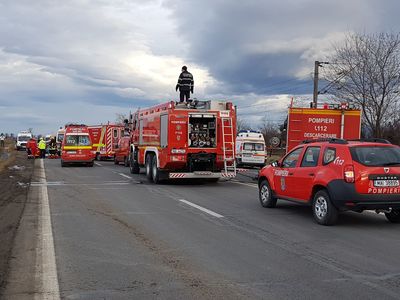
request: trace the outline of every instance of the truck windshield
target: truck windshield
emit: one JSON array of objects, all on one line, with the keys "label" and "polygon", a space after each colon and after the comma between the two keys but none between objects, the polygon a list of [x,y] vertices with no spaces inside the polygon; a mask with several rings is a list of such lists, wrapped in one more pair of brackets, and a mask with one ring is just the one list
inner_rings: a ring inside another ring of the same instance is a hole
[{"label": "truck windshield", "polygon": [[243,150],[252,151],[264,151],[264,144],[260,143],[244,143]]},{"label": "truck windshield", "polygon": [[366,166],[391,166],[400,165],[400,148],[396,147],[388,146],[358,146],[350,148],[351,155],[353,160],[362,164]]},{"label": "truck windshield", "polygon": [[70,146],[90,146],[91,144],[90,140],[89,135],[67,135],[65,145]]},{"label": "truck windshield", "polygon": [[62,142],[64,138],[64,134],[58,134],[57,140],[58,142]]},{"label": "truck windshield", "polygon": [[18,138],[18,142],[19,141],[23,142],[21,141],[27,141],[32,137],[28,136],[19,136]]}]

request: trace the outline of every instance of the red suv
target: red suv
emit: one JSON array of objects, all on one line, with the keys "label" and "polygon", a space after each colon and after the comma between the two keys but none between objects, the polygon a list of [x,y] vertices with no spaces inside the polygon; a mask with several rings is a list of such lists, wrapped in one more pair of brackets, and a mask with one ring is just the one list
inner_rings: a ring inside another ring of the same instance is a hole
[{"label": "red suv", "polygon": [[390,144],[387,140],[376,139],[354,140],[331,139],[327,140],[306,141],[296,147],[281,159],[260,170],[259,175],[259,199],[262,206],[271,208],[275,207],[278,199],[290,200],[311,205],[315,220],[321,225],[333,225],[337,220],[338,212],[349,210],[360,212],[367,210],[374,210],[378,213],[383,212],[389,221],[395,223],[400,223],[400,147]]},{"label": "red suv", "polygon": [[130,137],[128,136],[124,136],[126,137],[121,137],[118,142],[118,144],[115,150],[114,161],[115,164],[120,164],[118,163],[123,162],[125,167],[129,166],[129,162],[128,157],[129,157]]}]

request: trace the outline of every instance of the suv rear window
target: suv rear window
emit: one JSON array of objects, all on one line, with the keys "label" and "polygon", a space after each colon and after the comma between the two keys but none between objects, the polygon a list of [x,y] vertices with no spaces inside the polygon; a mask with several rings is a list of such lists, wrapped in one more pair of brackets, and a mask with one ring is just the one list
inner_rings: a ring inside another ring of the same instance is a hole
[{"label": "suv rear window", "polygon": [[381,166],[400,165],[400,148],[396,147],[386,146],[357,146],[355,147],[351,147],[350,150],[353,160],[362,164],[366,166]]}]

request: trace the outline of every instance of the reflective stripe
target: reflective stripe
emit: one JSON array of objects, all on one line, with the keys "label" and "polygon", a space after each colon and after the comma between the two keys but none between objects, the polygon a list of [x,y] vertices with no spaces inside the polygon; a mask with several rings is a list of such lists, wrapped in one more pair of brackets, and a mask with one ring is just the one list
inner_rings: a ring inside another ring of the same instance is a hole
[{"label": "reflective stripe", "polygon": [[92,148],[92,146],[64,146],[63,149],[66,150],[84,150],[86,149],[91,150]]},{"label": "reflective stripe", "polygon": [[98,143],[99,144],[93,144],[93,147],[104,147],[105,145],[106,144],[102,144]]}]

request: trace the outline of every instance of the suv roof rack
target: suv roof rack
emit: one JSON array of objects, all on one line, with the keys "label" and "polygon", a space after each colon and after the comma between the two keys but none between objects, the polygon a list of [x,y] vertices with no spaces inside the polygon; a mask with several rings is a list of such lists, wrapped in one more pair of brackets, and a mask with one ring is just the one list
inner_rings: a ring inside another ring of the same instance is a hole
[{"label": "suv roof rack", "polygon": [[343,139],[335,138],[319,138],[321,139],[306,140],[302,141],[302,144],[305,144],[317,142],[326,142],[338,144],[346,144],[348,143],[347,140]]},{"label": "suv roof rack", "polygon": [[391,142],[385,139],[379,138],[364,138],[362,139],[351,139],[347,140],[350,141],[367,142],[373,142],[378,143],[391,144]]}]

